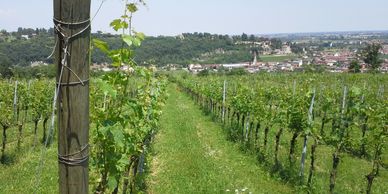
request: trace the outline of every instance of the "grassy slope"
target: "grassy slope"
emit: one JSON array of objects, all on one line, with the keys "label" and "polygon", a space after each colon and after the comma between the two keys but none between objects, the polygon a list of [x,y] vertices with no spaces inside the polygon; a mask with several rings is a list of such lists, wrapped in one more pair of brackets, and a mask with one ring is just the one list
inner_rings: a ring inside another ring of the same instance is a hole
[{"label": "grassy slope", "polygon": [[[43,166],[41,169],[40,175],[37,175],[37,168],[40,161],[41,151],[41,145],[40,140],[42,136],[41,126],[39,126],[38,134],[38,138],[35,148],[34,146],[33,126],[30,122],[25,128],[23,134],[23,141],[20,150],[17,149],[17,129],[13,127],[8,130],[9,140],[7,144],[6,152],[7,154],[9,163],[5,165],[0,164],[0,193],[43,193],[58,193],[58,167],[56,154],[57,152],[57,142],[54,142],[52,147],[49,148],[45,154]],[[39,176],[39,185],[37,181]],[[36,188],[38,184],[40,188]]]},{"label": "grassy slope", "polygon": [[260,167],[254,157],[243,154],[237,145],[226,140],[225,134],[220,126],[211,121],[211,117],[205,117],[189,98],[177,90],[175,85],[171,85],[169,89],[170,96],[164,111],[161,123],[161,129],[154,142],[154,154],[151,164],[151,172],[148,178],[149,192],[152,193],[223,193],[228,191],[233,192],[237,189],[241,191],[245,189],[245,193],[293,193],[293,189],[288,185],[272,179],[270,175]]}]

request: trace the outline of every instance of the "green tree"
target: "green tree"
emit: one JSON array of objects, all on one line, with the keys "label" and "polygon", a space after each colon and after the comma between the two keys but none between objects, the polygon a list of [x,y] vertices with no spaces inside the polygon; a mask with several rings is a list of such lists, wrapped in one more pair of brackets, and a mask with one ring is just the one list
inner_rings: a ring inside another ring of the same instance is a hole
[{"label": "green tree", "polygon": [[290,45],[291,49],[292,52],[296,54],[300,54],[304,52],[302,47],[295,43],[291,43]]},{"label": "green tree", "polygon": [[374,44],[369,45],[365,48],[362,51],[362,56],[365,63],[370,67],[372,71],[378,71],[378,69],[383,61],[380,58],[380,54],[379,52],[382,47],[380,44],[376,44],[372,43]]},{"label": "green tree", "polygon": [[282,41],[280,39],[274,38],[272,39],[270,39],[272,49],[281,49],[282,47]]},{"label": "green tree", "polygon": [[361,72],[361,67],[358,61],[357,60],[353,60],[350,64],[349,68],[349,72],[356,73],[357,73]]},{"label": "green tree", "polygon": [[243,33],[241,37],[242,41],[247,41],[248,39],[248,35],[244,33]]},{"label": "green tree", "polygon": [[255,36],[251,34],[249,37],[249,41],[255,41],[256,39],[256,37]]}]

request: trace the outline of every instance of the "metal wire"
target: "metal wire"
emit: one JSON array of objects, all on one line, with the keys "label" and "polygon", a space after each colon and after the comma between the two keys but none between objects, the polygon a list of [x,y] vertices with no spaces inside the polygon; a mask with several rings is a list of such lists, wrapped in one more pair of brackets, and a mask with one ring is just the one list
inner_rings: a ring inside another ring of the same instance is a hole
[{"label": "metal wire", "polygon": [[90,20],[91,19],[83,20],[85,21],[75,22],[65,22],[55,18],[53,18],[54,23],[58,23],[62,25],[70,25],[68,26],[73,25],[80,25],[88,23]]},{"label": "metal wire", "polygon": [[81,156],[83,152],[89,148],[89,144],[83,145],[80,151],[65,155],[62,155],[58,154],[58,162],[66,165],[73,166],[78,166],[84,164],[89,159],[89,155],[88,153],[79,158],[73,157],[71,156],[74,156],[78,154],[81,154]]},{"label": "metal wire", "polygon": [[57,85],[68,86],[73,86],[81,84],[82,85],[86,85],[84,84],[89,82],[89,79],[86,80],[84,80],[77,82],[68,82],[62,83],[58,82],[56,83]]}]

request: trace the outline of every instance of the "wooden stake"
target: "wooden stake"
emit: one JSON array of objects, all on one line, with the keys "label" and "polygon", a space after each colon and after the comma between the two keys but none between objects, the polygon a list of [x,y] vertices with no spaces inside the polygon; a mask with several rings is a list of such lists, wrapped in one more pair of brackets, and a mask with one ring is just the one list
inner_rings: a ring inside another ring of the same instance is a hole
[{"label": "wooden stake", "polygon": [[17,109],[17,92],[18,82],[16,79],[15,83],[14,94],[13,106],[14,110],[14,120],[17,125],[18,120]]},{"label": "wooden stake", "polygon": [[91,0],[54,0],[54,23],[58,42],[55,53],[55,63],[57,66],[57,82],[59,83],[58,98],[58,149],[59,171],[59,193],[88,193],[88,159],[89,151],[88,147],[89,131],[89,77],[90,21],[90,6]]},{"label": "wooden stake", "polygon": [[224,80],[223,89],[223,93],[222,108],[222,121],[224,124],[225,118],[225,107],[226,93],[226,80]]},{"label": "wooden stake", "polygon": [[[308,135],[306,134],[305,133],[303,146],[301,160],[301,166],[299,174],[299,176],[303,177],[304,173],[304,165],[307,151],[307,147]],[[313,125],[313,109],[315,98],[315,90],[314,88],[313,95],[310,105],[310,107],[308,113],[308,119],[309,127]]]}]

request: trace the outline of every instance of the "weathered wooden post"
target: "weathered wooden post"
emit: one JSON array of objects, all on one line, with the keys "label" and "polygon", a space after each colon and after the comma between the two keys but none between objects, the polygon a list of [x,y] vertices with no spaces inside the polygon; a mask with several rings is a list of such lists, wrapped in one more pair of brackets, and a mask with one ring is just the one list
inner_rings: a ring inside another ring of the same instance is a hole
[{"label": "weathered wooden post", "polygon": [[58,102],[57,106],[58,114],[58,152],[59,174],[59,193],[88,193],[88,170],[89,148],[88,140],[89,136],[89,77],[90,21],[90,6],[91,0],[54,0],[54,20],[57,43],[55,54],[55,62],[58,68],[57,73]]},{"label": "weathered wooden post", "polygon": [[222,107],[222,122],[225,123],[225,108],[226,92],[226,80],[224,80],[223,87],[223,92]]}]

